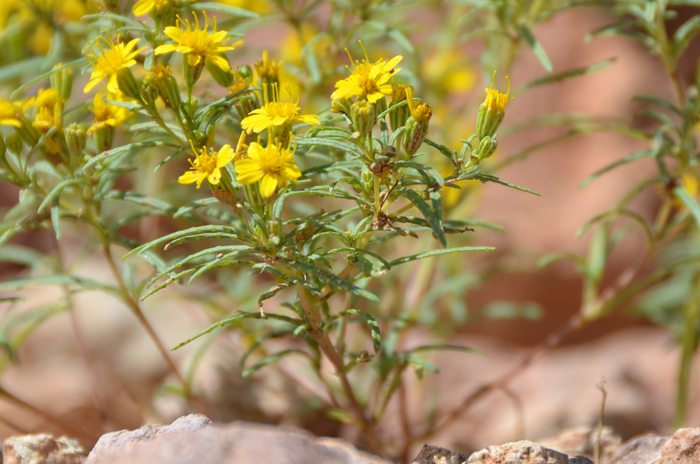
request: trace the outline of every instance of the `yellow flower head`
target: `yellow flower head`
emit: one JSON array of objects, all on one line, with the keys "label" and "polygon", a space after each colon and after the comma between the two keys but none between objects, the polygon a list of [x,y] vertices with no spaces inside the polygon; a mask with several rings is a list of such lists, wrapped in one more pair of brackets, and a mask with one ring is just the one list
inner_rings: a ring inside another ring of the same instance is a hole
[{"label": "yellow flower head", "polygon": [[236,180],[239,184],[246,185],[260,181],[260,194],[266,198],[272,196],[278,187],[284,187],[287,183],[296,181],[301,175],[301,171],[294,161],[293,157],[294,153],[285,148],[281,148],[273,144],[265,147],[253,141],[248,148],[248,158],[238,160],[234,163],[237,176]]},{"label": "yellow flower head", "polygon": [[141,16],[146,14],[154,10],[158,13],[162,11],[166,7],[172,4],[172,0],[139,0],[133,5],[132,11],[135,16]]},{"label": "yellow flower head", "polygon": [[156,82],[161,83],[166,81],[170,76],[172,74],[169,65],[165,65],[158,63],[151,68],[150,74],[155,78]]},{"label": "yellow flower head", "polygon": [[352,74],[348,78],[338,81],[335,85],[337,89],[330,97],[334,100],[341,100],[356,97],[365,98],[372,103],[374,103],[385,96],[392,94],[392,86],[388,82],[390,78],[401,70],[394,67],[404,58],[400,55],[396,56],[387,62],[383,58],[373,64],[370,62],[365,49],[365,58],[361,63],[357,60],[353,61],[352,56],[348,53],[353,68],[348,67]]},{"label": "yellow flower head", "polygon": [[510,83],[507,75],[506,79],[508,83],[508,91],[504,94],[493,88],[493,82],[495,77],[496,71],[494,71],[491,82],[490,88],[485,89],[487,95],[485,99],[484,104],[487,110],[491,109],[494,113],[497,112],[504,112],[509,99]]},{"label": "yellow flower head", "polygon": [[255,69],[260,79],[266,79],[274,80],[279,78],[279,74],[284,64],[284,61],[277,62],[269,59],[267,50],[263,50],[263,57],[262,61],[259,61],[254,64]]},{"label": "yellow flower head", "polygon": [[216,153],[212,148],[208,154],[206,146],[198,152],[190,140],[192,149],[195,155],[195,159],[190,161],[191,166],[189,171],[180,176],[178,180],[179,184],[186,184],[197,183],[198,189],[206,178],[210,184],[215,185],[219,184],[221,177],[221,170],[235,158],[235,152],[229,144],[225,145]]},{"label": "yellow flower head", "polygon": [[93,123],[88,130],[88,135],[107,126],[116,127],[121,126],[131,115],[127,109],[123,107],[107,103],[105,100],[115,101],[124,101],[126,100],[121,93],[114,94],[110,93],[106,100],[102,93],[97,93],[93,100],[93,107],[89,109],[93,112],[95,119]]},{"label": "yellow flower head", "polygon": [[432,115],[432,108],[428,104],[420,102],[416,105],[413,100],[413,92],[414,90],[412,86],[407,86],[405,90],[406,92],[406,97],[410,111],[413,120],[419,123],[428,123]]},{"label": "yellow flower head", "polygon": [[209,32],[209,19],[204,12],[205,23],[203,28],[199,29],[198,19],[195,14],[195,28],[187,21],[183,21],[178,15],[178,25],[184,25],[185,29],[169,26],[163,30],[177,44],[166,44],[155,48],[155,54],[159,55],[175,51],[187,55],[189,66],[197,66],[204,59],[213,63],[225,71],[230,71],[229,62],[218,54],[234,49],[243,42],[240,41],[228,45],[226,44],[228,35],[226,31],[216,31],[216,20],[213,16],[213,30]]},{"label": "yellow flower head", "polygon": [[[118,35],[115,43],[108,34],[104,36],[98,36],[94,42],[90,42],[91,54],[88,50],[86,46],[84,50],[87,59],[94,68],[90,77],[91,81],[84,87],[84,93],[88,92],[104,78],[108,78],[108,90],[112,93],[120,92],[117,81],[117,74],[121,69],[128,68],[136,64],[134,57],[147,48],[146,46],[132,52],[132,50],[141,39],[137,38],[132,40],[127,44],[120,42]],[[100,43],[100,38],[104,43],[106,51]]]},{"label": "yellow flower head", "polygon": [[295,102],[267,102],[263,107],[253,110],[241,123],[243,129],[247,132],[251,132],[258,133],[270,127],[277,126],[283,126],[295,120],[311,125],[319,125],[318,116],[314,115],[299,115],[300,108],[298,105],[298,94]]},{"label": "yellow flower head", "polygon": [[50,88],[48,89],[39,89],[36,99],[30,99],[25,105],[35,105],[37,110],[33,126],[45,133],[53,127],[62,128],[62,101],[57,90]]},{"label": "yellow flower head", "polygon": [[23,117],[21,109],[14,104],[4,99],[0,99],[0,125],[5,125],[14,127],[19,128],[21,125],[21,118]]},{"label": "yellow flower head", "polygon": [[228,87],[229,93],[230,94],[232,94],[246,89],[250,87],[250,86],[246,80],[241,78],[236,78],[231,86]]}]

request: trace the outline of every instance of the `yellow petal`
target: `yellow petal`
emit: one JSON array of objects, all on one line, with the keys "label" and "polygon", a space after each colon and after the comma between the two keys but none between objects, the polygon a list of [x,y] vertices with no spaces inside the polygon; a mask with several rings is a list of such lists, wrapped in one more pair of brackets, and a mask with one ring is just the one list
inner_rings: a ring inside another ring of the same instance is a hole
[{"label": "yellow petal", "polygon": [[95,79],[94,79],[86,84],[84,88],[84,93],[87,93],[99,83],[102,79],[102,77],[99,78]]},{"label": "yellow petal", "polygon": [[148,13],[155,5],[155,0],[140,0],[133,6],[132,11],[135,16],[140,16]]},{"label": "yellow petal", "polygon": [[319,125],[320,123],[318,119],[318,116],[314,115],[301,115],[295,118],[297,119],[297,120],[305,123],[311,125]]},{"label": "yellow petal", "polygon": [[193,183],[198,181],[202,174],[202,173],[194,171],[189,171],[181,175],[178,179],[178,183],[186,185],[189,184]]},{"label": "yellow petal", "polygon": [[219,150],[217,158],[217,168],[221,168],[227,165],[235,156],[235,152],[229,144],[225,145]]},{"label": "yellow petal", "polygon": [[230,66],[227,60],[224,58],[220,56],[216,55],[207,55],[207,59],[214,64],[220,68],[224,71],[228,71],[230,70]]},{"label": "yellow petal", "polygon": [[258,181],[263,177],[263,173],[252,159],[243,159],[235,162],[235,168],[237,175],[236,180],[239,184],[246,185],[254,183]]},{"label": "yellow petal", "polygon": [[271,174],[266,174],[262,179],[260,186],[260,192],[263,197],[267,198],[273,195],[277,187],[278,181],[277,177]]},{"label": "yellow petal", "polygon": [[250,159],[254,160],[258,160],[265,156],[265,149],[259,144],[255,142],[252,142],[249,147],[248,151],[248,155]]},{"label": "yellow petal", "polygon": [[166,44],[160,46],[155,49],[155,55],[159,55],[176,51],[178,45],[174,44]]},{"label": "yellow petal", "polygon": [[197,66],[200,62],[202,57],[200,55],[189,53],[187,61],[190,66]]},{"label": "yellow petal", "polygon": [[221,171],[219,167],[216,167],[212,172],[207,178],[210,183],[214,185],[217,185],[220,181],[221,175]]}]

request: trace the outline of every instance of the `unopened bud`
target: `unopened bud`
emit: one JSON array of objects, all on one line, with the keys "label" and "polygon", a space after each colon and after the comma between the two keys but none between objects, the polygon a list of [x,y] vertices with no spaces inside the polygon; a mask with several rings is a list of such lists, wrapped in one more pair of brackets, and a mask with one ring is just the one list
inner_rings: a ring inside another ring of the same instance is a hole
[{"label": "unopened bud", "polygon": [[8,150],[12,153],[16,155],[20,154],[23,148],[23,144],[22,140],[18,134],[10,134],[6,139],[6,145]]},{"label": "unopened bud", "polygon": [[264,98],[265,102],[272,101],[276,101],[278,96],[277,93],[277,89],[279,89],[279,73],[285,63],[283,61],[277,62],[269,59],[266,49],[263,53],[263,57],[262,61],[256,62],[255,67],[258,77],[258,85],[263,88]]},{"label": "unopened bud", "polygon": [[353,126],[353,130],[359,132],[364,135],[370,134],[374,127],[376,120],[376,110],[373,104],[366,100],[360,100],[352,104],[350,111],[351,115],[351,119]]},{"label": "unopened bud", "polygon": [[71,153],[77,156],[82,153],[86,145],[87,137],[85,129],[81,126],[75,123],[71,124],[71,125],[64,129],[64,134],[67,146]]},{"label": "unopened bud", "polygon": [[[410,113],[409,105],[403,105],[402,107],[396,108],[389,113],[390,122],[390,126],[393,132],[405,125]],[[392,106],[407,100],[407,94],[406,92],[407,88],[412,86],[392,84],[392,97],[391,106]]]},{"label": "unopened bud", "polygon": [[104,125],[97,129],[93,132],[93,136],[96,148],[98,153],[110,150],[112,147],[115,130],[115,128],[108,125]]},{"label": "unopened bud", "polygon": [[176,78],[170,73],[170,67],[161,64],[157,64],[152,69],[151,73],[155,79],[155,84],[158,91],[166,106],[167,107],[177,110],[180,106],[181,100],[179,87]]},{"label": "unopened bud", "polygon": [[139,85],[137,81],[130,68],[122,68],[116,72],[118,86],[122,93],[128,97],[133,99],[140,100]]},{"label": "unopened bud", "polygon": [[493,155],[497,149],[498,143],[496,139],[490,136],[486,136],[480,140],[476,152],[472,154],[472,158],[476,157],[478,162],[489,157]]},{"label": "unopened bud", "polygon": [[145,76],[140,85],[139,93],[141,97],[145,104],[149,105],[153,105],[157,99],[159,95],[158,89],[156,85],[156,78],[150,74]]},{"label": "unopened bud", "polygon": [[350,108],[353,104],[352,100],[348,99],[343,99],[339,100],[332,100],[331,108],[331,112],[343,114],[349,118],[351,113]]},{"label": "unopened bud", "polygon": [[200,60],[197,64],[193,66],[189,64],[188,57],[183,60],[183,77],[185,82],[188,87],[194,86],[201,76],[204,66],[204,60]]},{"label": "unopened bud", "polygon": [[[57,91],[61,99],[65,102],[70,98],[73,84],[73,76],[71,67],[67,67],[51,74],[50,79],[51,86]],[[62,63],[58,63],[53,69],[62,66]]]},{"label": "unopened bud", "polygon": [[253,74],[253,71],[251,67],[247,65],[241,65],[236,68],[235,73],[236,74],[243,79],[244,79],[249,82],[252,78]]}]

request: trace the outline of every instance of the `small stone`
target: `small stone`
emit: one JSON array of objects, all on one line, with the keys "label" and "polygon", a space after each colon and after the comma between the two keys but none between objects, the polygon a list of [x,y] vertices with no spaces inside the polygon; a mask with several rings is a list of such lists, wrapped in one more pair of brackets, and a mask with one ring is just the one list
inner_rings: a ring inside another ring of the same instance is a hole
[{"label": "small stone", "polygon": [[611,464],[654,464],[661,456],[661,452],[663,447],[670,438],[666,436],[661,436],[650,433],[635,438],[622,445],[612,456]]},{"label": "small stone", "polygon": [[459,452],[451,451],[447,449],[436,446],[426,444],[421,450],[418,455],[412,463],[413,464],[463,464],[467,459],[463,453]]},{"label": "small stone", "polygon": [[656,464],[696,464],[700,462],[700,428],[685,428],[677,431],[663,446],[660,457]]},{"label": "small stone", "polygon": [[578,455],[574,455],[576,456],[569,456],[569,464],[594,464],[593,459],[592,461],[589,457]]},{"label": "small stone", "polygon": [[134,443],[147,442],[152,440],[161,435],[166,435],[183,432],[192,432],[211,425],[212,421],[204,415],[198,414],[190,414],[192,415],[182,416],[169,425],[155,424],[157,425],[146,425],[132,431],[125,430],[104,434],[98,441],[85,462],[85,464],[89,464],[94,461],[93,456],[103,454],[109,451],[122,449],[126,446]]},{"label": "small stone", "polygon": [[[537,442],[548,448],[570,455],[578,455],[590,458],[594,456],[598,431],[598,427],[584,426],[578,426],[565,429],[561,431],[555,436],[537,440]],[[605,464],[610,463],[613,455],[621,445],[621,438],[615,433],[611,427],[604,426],[600,438],[600,463]]]},{"label": "small stone", "polygon": [[252,463],[297,464],[391,464],[391,462],[358,450],[350,444],[340,439],[317,437],[306,431],[290,427],[265,425],[242,422],[231,423],[208,426],[192,431],[183,431],[179,433],[159,433],[149,439],[124,443],[118,447],[94,449],[85,464],[227,464]]},{"label": "small stone", "polygon": [[569,460],[568,455],[559,452],[545,447],[539,444],[528,441],[521,441],[504,444],[499,446],[491,446],[480,451],[473,453],[466,462],[469,464],[569,464]]},{"label": "small stone", "polygon": [[78,441],[74,439],[62,436],[58,438],[48,434],[38,434],[34,435],[15,436],[4,441],[3,464],[81,464],[84,460],[87,454]]}]

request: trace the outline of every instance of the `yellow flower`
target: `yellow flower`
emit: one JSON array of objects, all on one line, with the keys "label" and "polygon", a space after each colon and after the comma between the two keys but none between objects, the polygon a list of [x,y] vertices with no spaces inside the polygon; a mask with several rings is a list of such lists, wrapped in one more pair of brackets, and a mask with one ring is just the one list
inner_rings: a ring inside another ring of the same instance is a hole
[{"label": "yellow flower", "polygon": [[270,10],[270,6],[266,2],[262,0],[218,0],[217,3],[225,4],[231,6],[243,9],[254,12],[260,14],[266,13]]},{"label": "yellow flower", "polygon": [[279,78],[279,73],[284,65],[284,61],[277,62],[269,59],[267,50],[263,50],[263,57],[262,61],[259,61],[254,64],[255,69],[260,79],[266,79],[274,80]]},{"label": "yellow flower", "polygon": [[278,187],[284,187],[289,182],[295,181],[301,176],[301,172],[293,159],[293,152],[275,145],[270,145],[265,148],[253,141],[248,150],[248,158],[235,161],[235,168],[237,175],[236,181],[240,184],[247,185],[260,181],[260,194],[266,198],[272,196]]},{"label": "yellow flower", "polygon": [[240,41],[228,45],[226,44],[228,33],[224,31],[216,31],[216,19],[213,17],[213,29],[211,34],[208,30],[210,20],[204,13],[205,24],[203,29],[199,29],[199,24],[196,16],[194,29],[188,20],[183,21],[178,15],[178,25],[183,24],[185,29],[169,26],[163,30],[177,44],[165,44],[156,48],[155,54],[159,55],[175,51],[188,55],[188,65],[197,66],[204,58],[225,71],[230,71],[229,62],[218,54],[234,49],[243,42]]},{"label": "yellow flower", "polygon": [[22,111],[14,104],[4,99],[0,99],[0,125],[5,125],[14,127],[19,128],[21,125]]},{"label": "yellow flower", "polygon": [[50,88],[48,89],[40,89],[36,98],[28,101],[25,105],[35,105],[37,110],[33,126],[45,133],[54,126],[62,128],[62,102],[57,90]]},{"label": "yellow flower", "polygon": [[196,182],[198,189],[206,178],[210,184],[215,185],[219,184],[221,177],[221,169],[231,162],[235,156],[235,151],[228,144],[223,146],[217,153],[212,148],[208,154],[206,146],[198,152],[190,140],[191,147],[196,157],[194,161],[190,160],[191,167],[189,171],[179,177],[178,182],[181,184],[190,184]]},{"label": "yellow flower", "polygon": [[243,129],[247,132],[253,132],[258,133],[272,126],[282,126],[287,124],[294,120],[303,122],[312,125],[319,125],[318,116],[314,115],[297,115],[300,109],[297,98],[297,102],[268,102],[262,107],[251,112],[249,116],[242,120],[241,124]]},{"label": "yellow flower", "polygon": [[[131,51],[141,39],[137,38],[132,40],[127,44],[120,42],[118,35],[116,43],[112,41],[111,37],[107,36],[97,36],[94,42],[90,42],[91,54],[85,46],[85,54],[89,62],[94,68],[90,77],[91,81],[84,87],[84,93],[88,92],[104,78],[108,78],[108,90],[112,93],[118,93],[119,89],[117,81],[117,73],[122,69],[129,68],[137,63],[133,58],[148,47],[144,47],[132,52]],[[108,50],[103,49],[100,43],[101,38]],[[95,45],[99,51],[95,50]]]},{"label": "yellow flower", "polygon": [[32,28],[32,32],[27,41],[27,45],[32,52],[38,55],[46,55],[49,51],[51,46],[51,42],[54,34],[54,30],[51,25],[43,21],[37,24]]},{"label": "yellow flower", "polygon": [[504,112],[509,99],[510,83],[507,75],[506,78],[508,82],[508,89],[506,93],[502,93],[497,90],[493,88],[493,83],[495,76],[496,72],[494,70],[491,83],[490,88],[485,89],[487,95],[484,102],[485,108],[487,110],[491,109],[493,113],[500,112]]},{"label": "yellow flower", "polygon": [[408,86],[405,88],[406,96],[411,115],[413,118],[413,120],[419,123],[428,123],[432,115],[432,109],[429,104],[422,103],[415,104],[413,98],[413,92],[414,90],[412,86]]},{"label": "yellow flower", "polygon": [[150,12],[155,9],[157,13],[161,11],[166,7],[171,4],[172,4],[172,0],[139,0],[133,5],[132,11],[135,16],[141,16],[146,14]]},{"label": "yellow flower", "polygon": [[[88,135],[107,126],[116,127],[121,126],[131,115],[126,108],[107,103],[102,93],[98,93],[94,96],[93,103],[93,107],[89,109],[93,112],[95,119],[93,123],[88,130]],[[127,101],[121,93],[110,93],[106,100],[115,101]]]},{"label": "yellow flower", "polygon": [[369,59],[365,50],[365,59],[361,62],[353,60],[348,51],[352,65],[352,69],[348,67],[352,74],[348,78],[338,81],[335,85],[337,89],[330,97],[334,100],[341,100],[356,97],[367,98],[372,104],[385,96],[392,94],[392,85],[388,83],[389,79],[402,69],[395,69],[395,66],[404,58],[400,55],[396,56],[387,62],[382,58],[374,64],[370,63]]}]

